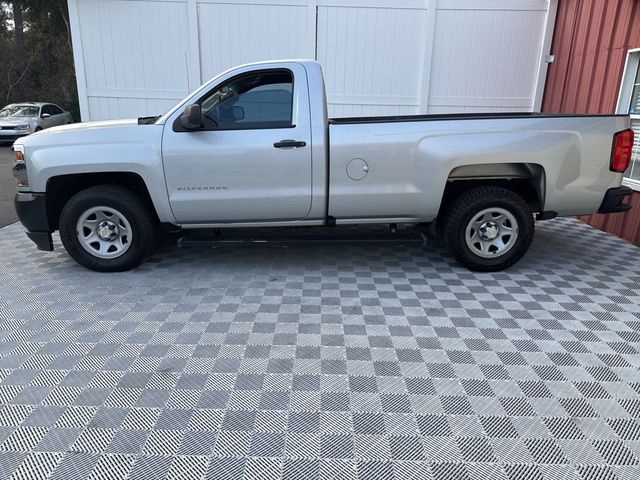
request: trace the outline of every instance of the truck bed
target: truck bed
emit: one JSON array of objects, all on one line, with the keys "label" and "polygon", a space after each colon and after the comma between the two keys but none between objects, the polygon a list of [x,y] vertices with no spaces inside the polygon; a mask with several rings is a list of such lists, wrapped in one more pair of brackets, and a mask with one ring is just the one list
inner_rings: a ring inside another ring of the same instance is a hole
[{"label": "truck bed", "polygon": [[339,223],[370,223],[371,218],[392,223],[433,221],[440,210],[445,188],[451,178],[463,175],[469,165],[477,166],[472,176],[488,179],[514,178],[512,171],[499,166],[516,164],[530,175],[541,199],[540,210],[553,211],[559,216],[578,215],[598,211],[606,190],[619,186],[622,175],[609,170],[613,135],[629,127],[627,115],[574,115],[507,112],[503,113],[427,115],[332,119],[329,126],[329,214]]}]

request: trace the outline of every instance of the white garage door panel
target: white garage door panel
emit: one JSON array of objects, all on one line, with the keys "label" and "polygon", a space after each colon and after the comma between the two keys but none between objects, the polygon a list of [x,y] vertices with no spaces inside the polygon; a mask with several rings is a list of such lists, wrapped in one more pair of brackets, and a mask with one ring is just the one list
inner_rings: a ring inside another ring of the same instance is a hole
[{"label": "white garage door panel", "polygon": [[514,10],[466,10],[439,10],[436,17],[429,97],[429,112],[433,112],[437,107],[459,107],[457,111],[485,111],[489,108],[506,108],[514,110],[531,110],[533,105],[541,47],[541,36],[545,28],[546,11]]},{"label": "white garage door panel", "polygon": [[177,102],[177,100],[168,100],[148,98],[99,97],[89,96],[89,106],[92,116],[92,120],[120,118],[135,118],[140,116],[153,115],[159,115],[171,109]]},{"label": "white garage door panel", "polygon": [[403,111],[416,114],[419,103],[419,92],[420,62],[415,60],[422,57],[424,45],[424,30],[426,23],[426,9],[326,7],[318,7],[317,58],[322,65],[325,76],[330,115],[360,115],[358,105],[370,107],[387,106],[379,109],[394,112]]},{"label": "white garage door panel", "polygon": [[188,27],[184,3],[158,2],[83,0],[78,3],[82,20],[81,27],[87,84],[95,88],[138,88],[163,90],[168,89],[185,89],[187,85],[185,52],[189,49],[184,33]]},{"label": "white garage door panel", "polygon": [[[464,107],[458,106],[429,106],[428,111],[429,114],[448,114],[471,113],[476,113],[480,110],[475,106],[468,106]],[[531,108],[501,107],[481,107],[480,109],[482,113],[495,113],[518,112],[527,112],[531,111]]]},{"label": "white garage door panel", "polygon": [[353,105],[345,104],[329,104],[329,116],[334,118],[357,117],[370,117],[383,116],[406,115],[411,115],[416,113],[416,106],[396,106],[374,105],[367,105],[357,104]]},{"label": "white garage door panel", "polygon": [[202,82],[236,65],[257,61],[290,58],[304,58],[308,55],[307,5],[279,5],[199,3],[198,8],[198,18],[200,37],[201,78]]},{"label": "white garage door panel", "polygon": [[[91,119],[96,120],[112,118],[121,118],[135,112],[134,116],[161,113],[147,108],[147,100],[155,96],[173,98],[169,103],[174,104],[188,92],[187,58],[188,43],[184,33],[188,27],[186,6],[180,2],[83,0],[78,2],[83,47],[87,94]],[[146,100],[140,102],[128,97],[132,95]],[[121,99],[127,98],[127,105],[123,109]]]}]

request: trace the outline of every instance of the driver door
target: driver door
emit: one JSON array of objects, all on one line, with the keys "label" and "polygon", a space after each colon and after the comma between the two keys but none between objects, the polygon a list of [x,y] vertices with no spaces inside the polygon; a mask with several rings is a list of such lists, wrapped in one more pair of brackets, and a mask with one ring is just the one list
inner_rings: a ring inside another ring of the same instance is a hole
[{"label": "driver door", "polygon": [[162,150],[167,188],[171,207],[177,222],[183,224],[254,223],[273,221],[292,221],[306,218],[310,210],[312,193],[310,115],[306,73],[301,65],[293,63],[279,68],[252,67],[231,73],[196,101],[201,106],[202,126],[192,130],[184,129],[179,117],[186,107],[179,108],[167,121],[163,135]]},{"label": "driver door", "polygon": [[51,105],[44,105],[41,110],[40,118],[41,116],[40,124],[43,129],[49,128],[56,125],[54,116],[53,114],[54,112]]}]

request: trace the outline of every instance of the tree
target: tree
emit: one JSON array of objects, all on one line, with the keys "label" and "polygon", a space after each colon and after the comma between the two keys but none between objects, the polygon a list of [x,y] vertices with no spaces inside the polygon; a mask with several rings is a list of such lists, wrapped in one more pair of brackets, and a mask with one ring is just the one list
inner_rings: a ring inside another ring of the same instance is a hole
[{"label": "tree", "polygon": [[44,101],[56,103],[69,110],[74,114],[74,118],[79,119],[79,112],[68,11],[66,0],[15,0],[11,2],[0,0],[0,102],[8,103],[24,101]]}]

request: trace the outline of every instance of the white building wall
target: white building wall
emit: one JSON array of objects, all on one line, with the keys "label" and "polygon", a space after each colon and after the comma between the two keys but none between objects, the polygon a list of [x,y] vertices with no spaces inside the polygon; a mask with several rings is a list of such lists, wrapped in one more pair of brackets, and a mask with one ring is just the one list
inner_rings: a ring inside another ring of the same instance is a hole
[{"label": "white building wall", "polygon": [[[326,79],[327,95],[331,116],[359,116],[409,114],[417,113],[419,90],[419,80],[425,40],[425,30],[427,17],[425,8],[417,8],[416,2],[379,2],[378,8],[347,7],[338,5],[338,1],[331,4],[318,6],[317,59],[321,62]],[[408,5],[404,8],[398,8],[403,3]]]},{"label": "white building wall", "polygon": [[206,80],[233,66],[247,62],[283,58],[316,58],[324,68],[330,116],[364,116],[485,111],[530,111],[538,108],[546,69],[544,58],[548,53],[557,0],[69,0],[82,120],[95,120],[161,114]]},{"label": "white building wall", "polygon": [[532,110],[537,78],[537,71],[541,63],[542,34],[545,30],[547,13],[540,2],[537,10],[529,9],[536,7],[536,2],[525,2],[517,8],[497,10],[482,7],[497,2],[459,2],[442,0],[439,4],[436,16],[429,96],[429,113],[439,113],[477,111]]}]

